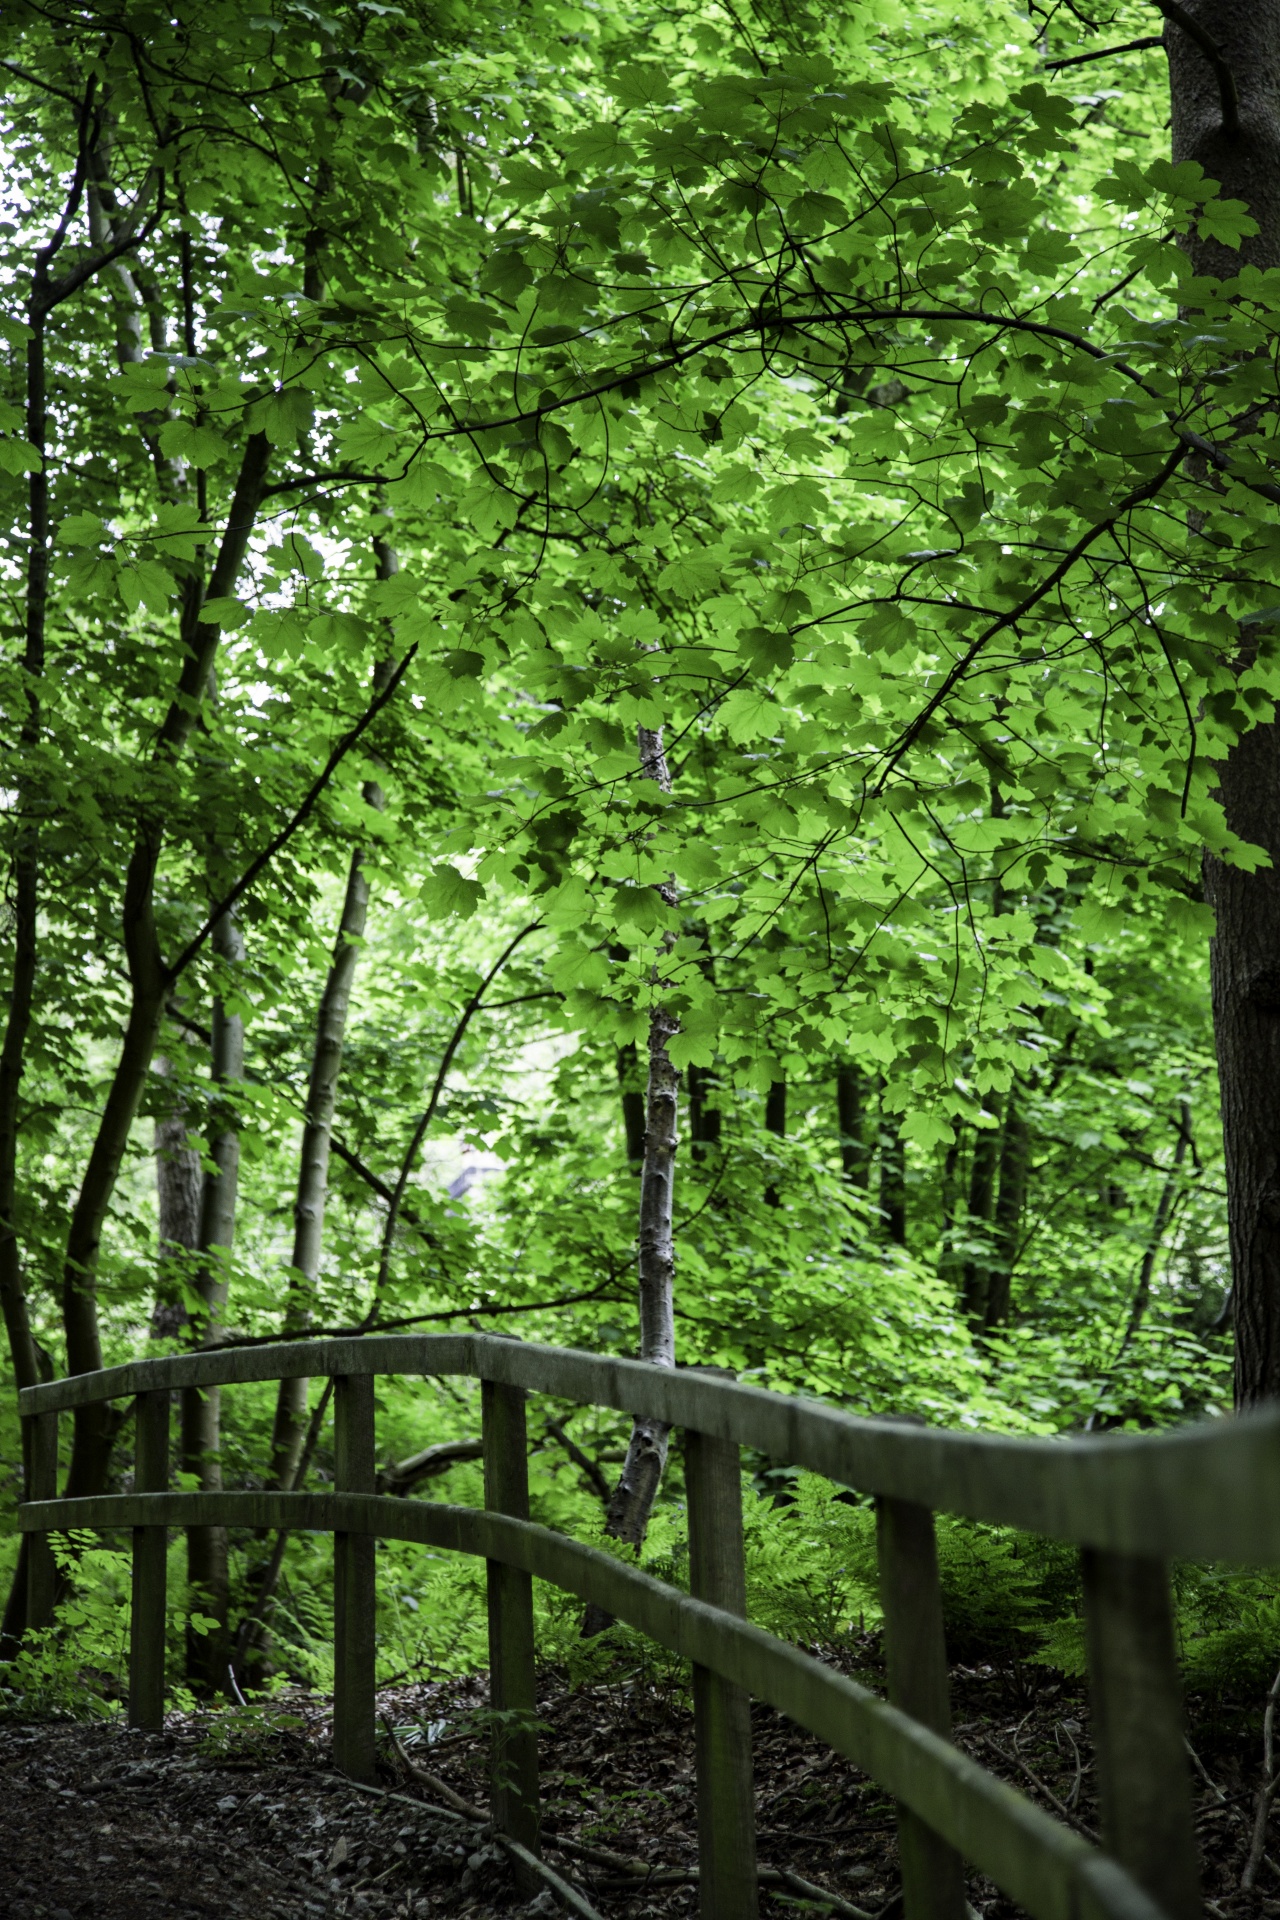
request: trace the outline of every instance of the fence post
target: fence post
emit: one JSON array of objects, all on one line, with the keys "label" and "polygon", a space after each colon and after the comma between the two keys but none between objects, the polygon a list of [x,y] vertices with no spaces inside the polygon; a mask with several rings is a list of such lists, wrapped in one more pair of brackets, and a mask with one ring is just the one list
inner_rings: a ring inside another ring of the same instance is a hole
[{"label": "fence post", "polygon": [[[31,1502],[57,1498],[58,1441],[59,1415],[53,1412],[31,1416],[25,1423],[27,1482],[26,1498]],[[41,1531],[28,1535],[27,1580],[27,1622],[30,1629],[46,1628],[52,1623],[55,1601],[56,1567],[49,1533]]]},{"label": "fence post", "polygon": [[[933,1514],[926,1506],[883,1496],[877,1500],[877,1542],[889,1702],[946,1739],[951,1732],[948,1672]],[[966,1908],[963,1862],[959,1854],[911,1810],[899,1804],[897,1819],[905,1920],[965,1920]]]},{"label": "fence post", "polygon": [[[334,1680],[333,1753],[336,1766],[351,1779],[372,1781],[376,1770],[375,1717],[376,1647],[376,1547],[371,1534],[334,1532]],[[358,1374],[334,1378],[335,1492],[367,1494],[375,1492],[374,1375]]]},{"label": "fence post", "polygon": [[[696,1663],[692,1670],[699,1853],[699,1920],[753,1920],[758,1910],[750,1695]],[[684,1436],[692,1595],[745,1619],[746,1599],[739,1447],[734,1443],[689,1429]]]},{"label": "fence post", "polygon": [[[162,1525],[133,1528],[128,1718],[130,1726],[157,1731],[163,1726],[165,1685],[167,1529]],[[163,1493],[168,1489],[170,1400],[168,1389],[138,1394],[135,1405],[135,1445],[134,1492]]]},{"label": "fence post", "polygon": [[[536,1711],[535,1652],[531,1575],[495,1561],[486,1561],[487,1580],[491,1710],[494,1714],[491,1753],[491,1809],[495,1826],[536,1854],[540,1847],[540,1822]],[[486,1380],[482,1382],[482,1422],[485,1502],[488,1509],[525,1521],[529,1515],[525,1390]],[[531,1892],[542,1883],[529,1881]]]},{"label": "fence post", "polygon": [[1092,1721],[1104,1845],[1174,1920],[1194,1920],[1200,1913],[1199,1868],[1176,1657],[1168,1570],[1164,1561],[1143,1555],[1085,1549],[1082,1562]]}]

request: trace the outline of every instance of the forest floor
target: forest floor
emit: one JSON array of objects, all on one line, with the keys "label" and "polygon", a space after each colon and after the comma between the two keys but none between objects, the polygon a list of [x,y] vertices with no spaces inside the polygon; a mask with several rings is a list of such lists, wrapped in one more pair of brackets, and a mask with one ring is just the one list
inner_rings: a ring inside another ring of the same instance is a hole
[{"label": "forest floor", "polygon": [[[328,1703],[318,1695],[291,1691],[267,1710],[170,1716],[162,1733],[143,1734],[109,1721],[0,1722],[0,1917],[10,1920],[340,1920],[420,1920],[420,1916],[556,1915],[561,1903],[549,1889],[531,1896],[515,1886],[507,1858],[457,1806],[484,1803],[487,1684],[476,1679],[393,1689],[379,1703],[400,1736],[401,1755],[385,1739],[380,1792],[356,1789],[330,1765]],[[692,1727],[683,1689],[661,1674],[575,1687],[554,1670],[543,1675],[540,1702],[545,1857],[606,1920],[690,1920],[697,1907]],[[771,1920],[818,1911],[817,1888],[827,1891],[843,1920],[893,1920],[900,1903],[892,1803],[865,1775],[767,1708],[754,1708],[762,1911]],[[1012,1664],[954,1669],[953,1694],[958,1744],[1092,1839],[1097,1825],[1086,1706],[1080,1686],[1037,1668]],[[1280,1915],[1280,1832],[1263,1861],[1257,1892],[1238,1891],[1253,1828],[1261,1758],[1261,1714],[1228,1716],[1192,1701],[1194,1779],[1209,1909],[1228,1920]],[[976,1874],[968,1895],[981,1920],[1009,1920],[1015,1909]]]}]

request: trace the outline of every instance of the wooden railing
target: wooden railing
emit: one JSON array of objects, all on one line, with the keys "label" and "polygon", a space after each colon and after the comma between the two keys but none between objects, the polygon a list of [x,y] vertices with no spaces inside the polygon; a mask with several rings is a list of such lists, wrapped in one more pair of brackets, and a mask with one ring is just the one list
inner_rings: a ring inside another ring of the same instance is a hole
[{"label": "wooden railing", "polygon": [[[29,1618],[38,1626],[53,1615],[52,1532],[83,1528],[134,1529],[129,1715],[136,1726],[159,1726],[164,1702],[166,1528],[196,1525],[324,1530],[335,1533],[335,1761],[355,1779],[374,1772],[375,1538],[395,1538],[486,1558],[494,1738],[492,1812],[498,1831],[536,1852],[539,1822],[532,1580],[536,1576],[603,1608],[693,1664],[701,1907],[704,1920],[745,1920],[757,1910],[749,1698],[756,1696],[817,1734],[896,1797],[906,1920],[965,1920],[963,1861],[972,1861],[1036,1920],[1188,1920],[1199,1911],[1198,1872],[1167,1569],[1173,1557],[1280,1563],[1280,1410],[1158,1435],[1034,1442],[865,1419],[691,1369],[675,1371],[485,1335],[338,1339],[211,1351],[135,1363],[27,1389],[19,1396],[28,1441]],[[952,1746],[934,1510],[1051,1535],[1081,1549],[1094,1740],[1104,1851],[1092,1846]],[[739,1459],[742,1444],[876,1496],[889,1701],[746,1621]],[[691,1591],[687,1595],[617,1559],[529,1521],[525,1403],[528,1390],[653,1418],[685,1430]],[[173,1390],[318,1375],[334,1378],[335,1481],[332,1493],[167,1492],[169,1399]],[[485,1510],[375,1496],[374,1381],[378,1374],[477,1377],[482,1383]],[[136,1395],[135,1491],[89,1498],[56,1499],[59,1413]]]}]

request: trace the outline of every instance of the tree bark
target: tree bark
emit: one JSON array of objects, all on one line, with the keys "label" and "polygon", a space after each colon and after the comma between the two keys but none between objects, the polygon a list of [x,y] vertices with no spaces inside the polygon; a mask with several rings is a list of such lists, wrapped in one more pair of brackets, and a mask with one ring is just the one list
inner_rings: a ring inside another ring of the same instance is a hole
[{"label": "tree bark", "polygon": [[686,1073],[689,1115],[688,1134],[692,1158],[699,1163],[705,1160],[708,1146],[718,1146],[721,1140],[722,1117],[717,1098],[718,1086],[709,1070],[690,1065]]},{"label": "tree bark", "polygon": [[[208,1152],[213,1167],[203,1176],[198,1242],[203,1257],[196,1284],[203,1308],[193,1330],[203,1345],[220,1342],[229,1287],[228,1261],[235,1231],[240,1144],[232,1090],[244,1077],[244,1021],[219,998],[214,1005],[210,1054],[213,1095]],[[203,1635],[188,1627],[185,1669],[189,1683],[202,1694],[225,1689],[228,1658],[229,1575],[227,1531],[222,1527],[196,1526],[187,1529],[187,1575],[193,1606],[217,1624]],[[181,1453],[183,1470],[198,1476],[201,1492],[221,1491],[220,1387],[183,1390],[181,1405]],[[216,955],[231,970],[244,961],[244,940],[233,914],[220,918],[211,937]]]},{"label": "tree bark", "polygon": [[905,1247],[907,1243],[906,1204],[905,1149],[900,1126],[896,1118],[886,1113],[882,1103],[880,1118],[879,1206],[886,1238],[890,1243]]},{"label": "tree bark", "polygon": [[1172,1162],[1158,1198],[1151,1229],[1144,1252],[1130,1312],[1117,1358],[1126,1350],[1139,1328],[1147,1310],[1156,1265],[1177,1199],[1182,1167],[1192,1143],[1191,1108],[1186,1100],[1179,1103],[1179,1129]]},{"label": "tree bark", "polygon": [[837,1068],[836,1081],[837,1109],[842,1170],[845,1179],[857,1192],[866,1193],[869,1182],[872,1153],[866,1134],[865,1077],[855,1065],[847,1064]]},{"label": "tree bark", "polygon": [[172,1085],[172,1063],[162,1057],[155,1062],[156,1074],[166,1083],[166,1109],[154,1122],[154,1149],[158,1204],[157,1295],[150,1328],[153,1338],[170,1339],[179,1334],[190,1318],[184,1301],[185,1285],[190,1276],[188,1256],[199,1248],[203,1177],[200,1152],[188,1144],[188,1112],[186,1100]]},{"label": "tree bark", "polygon": [[[785,1138],[787,1126],[787,1087],[785,1079],[771,1082],[766,1097],[764,1123],[766,1131],[779,1138]],[[781,1205],[779,1189],[771,1179],[766,1186],[764,1196],[766,1204],[775,1208]]]},{"label": "tree bark", "polygon": [[644,1156],[645,1112],[645,1095],[639,1083],[639,1060],[635,1042],[628,1042],[617,1050],[616,1061],[626,1149],[629,1164],[637,1171],[642,1167]]},{"label": "tree bark", "polygon": [[[1217,918],[1210,956],[1214,1025],[1221,1085],[1236,1336],[1235,1398],[1240,1409],[1280,1394],[1280,1111],[1274,1093],[1280,1081],[1280,728],[1273,716],[1241,737],[1220,766],[1220,799],[1233,832],[1271,854],[1272,866],[1249,873],[1207,855],[1204,865],[1207,896]],[[1265,269],[1280,265],[1280,0],[1184,0],[1185,11],[1210,37],[1233,79],[1238,102],[1238,127],[1232,131],[1217,73],[1202,49],[1174,22],[1164,28],[1170,80],[1172,160],[1197,160],[1225,196],[1243,201],[1260,228],[1237,252],[1218,241],[1188,235],[1186,246],[1196,273],[1230,278],[1246,263]]]},{"label": "tree bark", "polygon": [[[997,1123],[993,1128],[977,1129],[972,1160],[968,1203],[967,1234],[972,1239],[976,1228],[981,1236],[989,1236],[994,1216],[996,1184],[1001,1152],[1000,1103],[998,1097],[993,1095],[984,1099],[984,1111],[993,1116]],[[962,1309],[972,1324],[981,1326],[986,1312],[991,1270],[991,1255],[970,1251],[963,1268]]]},{"label": "tree bark", "polygon": [[[640,1191],[637,1269],[640,1325],[639,1358],[657,1366],[675,1366],[674,1288],[675,1258],[673,1215],[679,1076],[667,1050],[680,1025],[674,1015],[659,1003],[650,1012],[644,1153]],[[607,1510],[606,1533],[638,1550],[642,1544],[667,1460],[669,1427],[655,1419],[635,1419],[624,1464]],[[668,792],[672,789],[661,732],[639,729],[641,774]],[[610,1621],[598,1608],[588,1608],[583,1629],[585,1636],[603,1629]],[[669,906],[676,903],[674,882],[658,889]]]},{"label": "tree bark", "polygon": [[[95,1371],[103,1365],[97,1312],[96,1269],[102,1232],[156,1045],[170,980],[161,952],[154,910],[155,880],[164,839],[164,816],[150,813],[141,824],[126,875],[122,911],[124,948],[131,988],[131,1001],[121,1051],[71,1217],[63,1271],[62,1307],[69,1373]],[[220,629],[198,619],[203,597],[199,579],[188,581],[181,621],[182,663],[175,692],[157,739],[155,758],[160,765],[176,761],[190,738],[213,667]],[[254,434],[246,444],[220,548],[208,581],[211,598],[231,594],[246,552],[264,488],[270,448],[265,434]],[[68,1498],[103,1492],[120,1415],[106,1404],[76,1409],[66,1494]]]},{"label": "tree bark", "polygon": [[1018,1095],[1016,1082],[1006,1099],[999,1169],[999,1184],[993,1219],[993,1255],[984,1314],[984,1328],[991,1330],[1005,1323],[1010,1314],[1012,1277],[1017,1256],[1027,1185],[1031,1141],[1030,1132]]},{"label": "tree bark", "polygon": [[[283,1329],[285,1337],[298,1336],[310,1325],[320,1273],[332,1132],[352,988],[367,921],[370,886],[363,848],[352,852],[334,952],[319,1003],[299,1162],[290,1284]],[[287,1491],[293,1484],[306,1432],[309,1380],[301,1379],[280,1382],[272,1440],[271,1485]],[[379,784],[369,780],[363,784],[364,803],[380,811],[386,802]],[[373,688],[375,695],[386,686],[393,667],[389,660],[374,666]],[[379,557],[378,578],[388,578],[396,569],[388,548]]]}]

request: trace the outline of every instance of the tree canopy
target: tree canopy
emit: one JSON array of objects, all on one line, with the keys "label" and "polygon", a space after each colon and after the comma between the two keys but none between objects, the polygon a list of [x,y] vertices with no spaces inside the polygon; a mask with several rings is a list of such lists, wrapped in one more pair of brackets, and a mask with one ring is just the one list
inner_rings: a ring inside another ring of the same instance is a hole
[{"label": "tree canopy", "polygon": [[[491,1324],[535,1338],[631,1351],[645,1056],[656,1030],[680,1082],[674,1209],[676,1354],[873,1410],[1040,1430],[1162,1419],[1230,1405],[1229,1270],[1202,860],[1248,875],[1269,857],[1222,809],[1219,766],[1271,715],[1280,679],[1274,336],[1279,302],[1264,216],[1170,146],[1162,8],[936,4],[442,4],[60,5],[15,5],[3,30],[6,178],[0,459],[7,1023],[0,1062],[0,1285],[16,1384],[155,1346],[316,1328]],[[306,1471],[325,1444],[314,1394],[221,1436],[190,1415],[182,1470],[258,1476]],[[114,1473],[115,1417],[79,1419],[69,1483],[90,1491]]]}]

